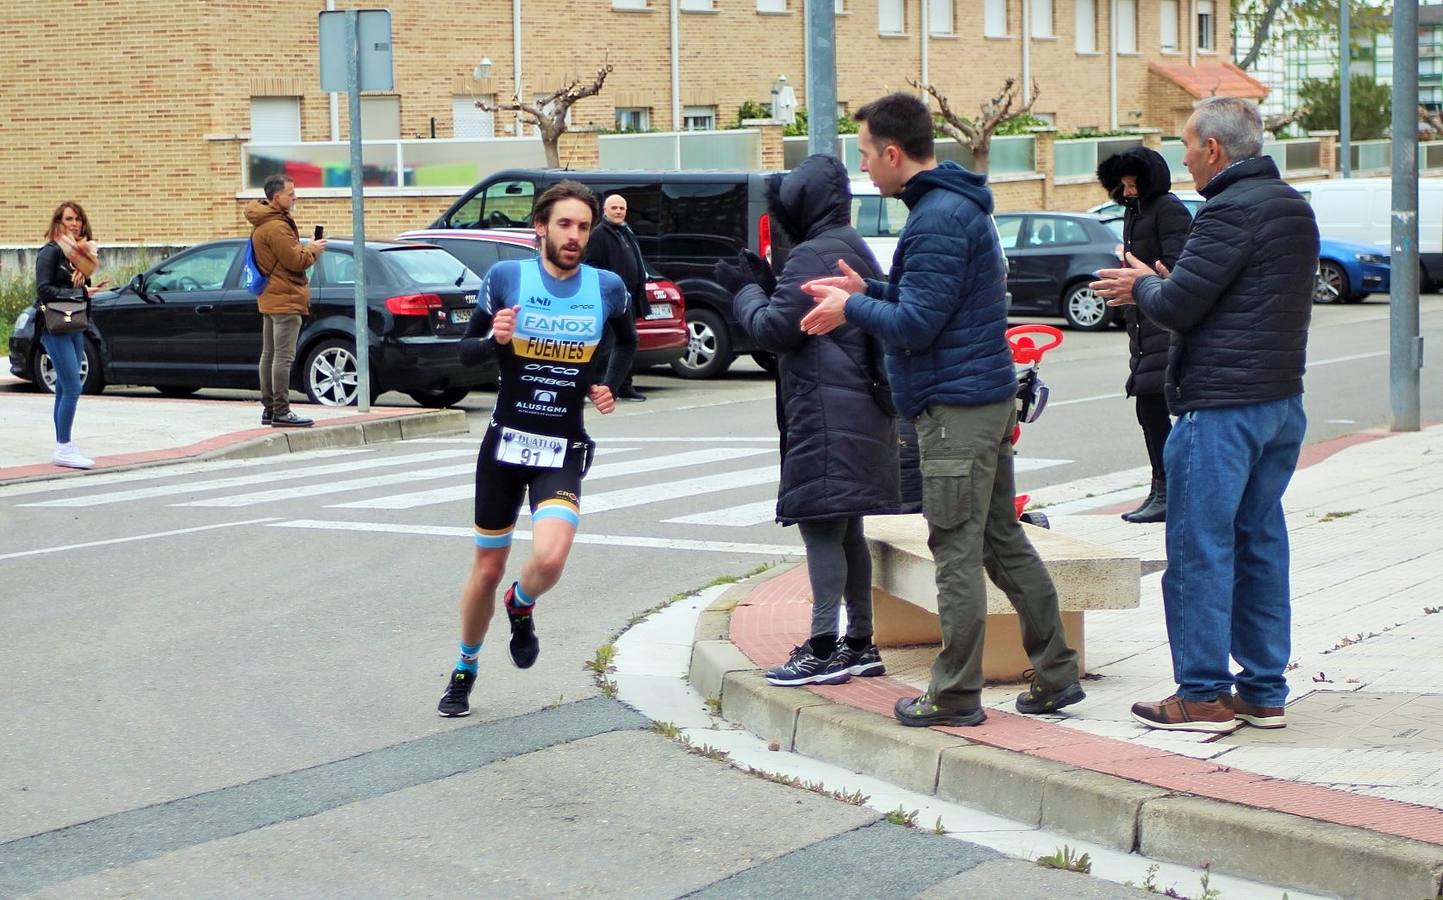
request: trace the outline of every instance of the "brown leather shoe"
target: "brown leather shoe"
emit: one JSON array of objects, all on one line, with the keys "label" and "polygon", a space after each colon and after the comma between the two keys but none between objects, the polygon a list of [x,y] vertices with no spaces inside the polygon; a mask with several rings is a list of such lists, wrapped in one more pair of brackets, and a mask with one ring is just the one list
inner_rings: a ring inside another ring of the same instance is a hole
[{"label": "brown leather shoe", "polygon": [[1235,716],[1231,705],[1222,697],[1209,701],[1189,701],[1174,695],[1159,702],[1134,704],[1131,709],[1132,717],[1143,725],[1157,729],[1214,733],[1230,733],[1242,724]]},{"label": "brown leather shoe", "polygon": [[1228,700],[1236,718],[1251,726],[1266,729],[1276,729],[1286,727],[1284,707],[1266,707],[1253,705],[1235,694],[1224,698],[1219,698]]}]

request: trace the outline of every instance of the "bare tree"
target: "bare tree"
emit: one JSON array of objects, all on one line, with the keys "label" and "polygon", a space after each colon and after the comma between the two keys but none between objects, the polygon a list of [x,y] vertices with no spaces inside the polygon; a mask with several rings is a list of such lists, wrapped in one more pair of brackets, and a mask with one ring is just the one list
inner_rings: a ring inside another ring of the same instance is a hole
[{"label": "bare tree", "polygon": [[608,75],[613,71],[614,66],[608,62],[604,62],[591,82],[584,85],[581,78],[573,78],[568,84],[533,102],[524,102],[517,92],[511,100],[491,105],[480,99],[475,100],[476,106],[484,111],[510,110],[520,112],[539,127],[548,167],[560,168],[559,143],[560,137],[569,129],[568,118],[571,107],[582,99],[596,95],[600,92]]},{"label": "bare tree", "polygon": [[1261,14],[1252,35],[1252,44],[1247,54],[1236,63],[1241,69],[1248,70],[1254,65],[1268,41],[1274,21],[1285,1],[1286,0],[1266,0],[1266,5]]},{"label": "bare tree", "polygon": [[922,85],[911,77],[906,80],[915,88],[925,91],[937,101],[938,111],[935,116],[939,128],[962,145],[972,148],[975,171],[984,172],[988,171],[991,139],[996,129],[1006,121],[1029,114],[1039,93],[1038,84],[1034,81],[1031,98],[1023,105],[1013,108],[1020,100],[1021,86],[1019,78],[1008,77],[998,95],[984,102],[976,119],[969,119],[958,115],[951,109],[948,99],[932,84]]},{"label": "bare tree", "polygon": [[[1335,34],[1338,27],[1341,0],[1232,0],[1233,19],[1254,18],[1253,39],[1249,51],[1237,64],[1242,70],[1250,69],[1265,49],[1275,26],[1282,24],[1303,31],[1305,43],[1316,41],[1311,32],[1325,32]],[[1355,37],[1386,32],[1391,28],[1391,10],[1387,5],[1355,0],[1347,0],[1351,14],[1351,28]]]},{"label": "bare tree", "polygon": [[1283,129],[1303,119],[1310,111],[1310,107],[1305,104],[1297,107],[1289,112],[1273,115],[1266,118],[1264,122],[1264,130],[1269,133],[1275,135]]}]

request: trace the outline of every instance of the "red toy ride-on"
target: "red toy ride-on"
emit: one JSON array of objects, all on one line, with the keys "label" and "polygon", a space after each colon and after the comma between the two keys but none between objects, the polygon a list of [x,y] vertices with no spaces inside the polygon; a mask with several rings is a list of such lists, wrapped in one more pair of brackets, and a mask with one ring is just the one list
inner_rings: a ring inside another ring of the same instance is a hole
[{"label": "red toy ride-on", "polygon": [[[1005,333],[1012,351],[1014,363],[1021,367],[1018,372],[1018,424],[1013,430],[1011,442],[1015,448],[1020,437],[1022,424],[1037,421],[1046,406],[1049,391],[1039,374],[1040,363],[1044,354],[1062,344],[1064,334],[1057,328],[1041,324],[1028,324],[1009,328]],[[1045,528],[1050,527],[1046,516],[1041,512],[1024,512],[1030,495],[1020,494],[1015,497],[1016,513],[1022,522]]]}]

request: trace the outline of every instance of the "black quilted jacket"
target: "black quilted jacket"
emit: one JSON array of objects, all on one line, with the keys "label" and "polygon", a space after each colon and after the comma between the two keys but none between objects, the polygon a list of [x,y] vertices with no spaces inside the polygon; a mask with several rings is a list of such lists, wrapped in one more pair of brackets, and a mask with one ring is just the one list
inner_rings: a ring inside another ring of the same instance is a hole
[{"label": "black quilted jacket", "polygon": [[1200,192],[1209,200],[1198,212],[1181,255],[1168,280],[1146,275],[1134,285],[1134,298],[1144,314],[1173,333],[1165,390],[1170,410],[1177,416],[1193,410],[1271,401],[1301,394],[1319,240],[1312,206],[1282,180],[1272,159],[1254,156],[1237,162],[1217,174]]}]

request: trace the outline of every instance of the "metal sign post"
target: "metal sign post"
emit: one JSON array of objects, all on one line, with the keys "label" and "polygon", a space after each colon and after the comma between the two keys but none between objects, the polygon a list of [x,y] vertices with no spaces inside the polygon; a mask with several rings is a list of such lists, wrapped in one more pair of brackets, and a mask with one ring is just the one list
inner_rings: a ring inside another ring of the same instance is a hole
[{"label": "metal sign post", "polygon": [[1340,160],[1341,176],[1348,179],[1351,175],[1351,55],[1350,0],[1340,0]]},{"label": "metal sign post", "polygon": [[1418,431],[1420,427],[1420,372],[1423,362],[1423,339],[1420,332],[1419,261],[1417,100],[1419,77],[1418,52],[1418,0],[1395,0],[1393,14],[1392,183],[1390,311],[1390,398],[1392,431]]},{"label": "metal sign post", "polygon": [[355,348],[358,409],[364,413],[370,410],[369,317],[365,271],[365,252],[361,110],[361,90],[392,90],[390,11],[367,10],[323,11],[319,15],[321,87],[328,91],[345,90],[348,94],[350,177],[353,212],[352,236],[355,283],[354,306]]},{"label": "metal sign post", "polygon": [[805,72],[808,122],[808,154],[837,154],[837,99],[836,74],[835,11],[833,0],[805,0],[805,20],[808,49]]}]

